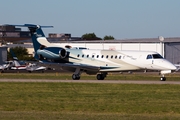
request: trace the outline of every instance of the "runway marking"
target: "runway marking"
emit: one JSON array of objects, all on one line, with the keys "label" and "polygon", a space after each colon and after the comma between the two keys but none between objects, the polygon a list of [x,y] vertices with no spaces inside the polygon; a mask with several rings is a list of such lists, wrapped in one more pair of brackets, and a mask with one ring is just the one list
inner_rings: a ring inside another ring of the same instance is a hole
[{"label": "runway marking", "polygon": [[143,81],[127,80],[56,80],[38,79],[34,80],[36,79],[0,79],[0,82],[47,82],[52,83],[50,82],[55,83],[61,82],[76,83],[107,83],[122,84],[180,84],[180,81],[146,81],[148,80]]}]

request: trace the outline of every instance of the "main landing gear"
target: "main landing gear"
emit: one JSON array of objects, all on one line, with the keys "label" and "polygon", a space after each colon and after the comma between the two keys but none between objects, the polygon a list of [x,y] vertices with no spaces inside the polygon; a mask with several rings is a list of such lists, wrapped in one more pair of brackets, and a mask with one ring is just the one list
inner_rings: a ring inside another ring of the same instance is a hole
[{"label": "main landing gear", "polygon": [[100,73],[102,74],[97,74],[97,78],[96,76],[97,80],[104,80],[104,79],[107,75],[107,73]]},{"label": "main landing gear", "polygon": [[80,68],[76,68],[76,69],[73,75],[72,74],[72,79],[75,80],[79,80],[80,78],[81,72]]},{"label": "main landing gear", "polygon": [[73,80],[79,80],[80,79],[80,75],[78,74],[73,74],[72,77]]},{"label": "main landing gear", "polygon": [[[73,75],[72,74],[72,79],[75,80],[79,80],[80,78],[81,72],[83,72],[79,69],[81,68],[76,68],[76,69]],[[103,73],[97,74],[96,78],[98,79],[96,80],[104,80],[104,79],[107,75],[106,71],[105,73]]]},{"label": "main landing gear", "polygon": [[[97,78],[96,76],[97,80],[104,80],[104,78],[105,78],[107,74],[97,74]],[[73,80],[79,80],[80,78],[80,74],[73,74],[72,77]]]}]

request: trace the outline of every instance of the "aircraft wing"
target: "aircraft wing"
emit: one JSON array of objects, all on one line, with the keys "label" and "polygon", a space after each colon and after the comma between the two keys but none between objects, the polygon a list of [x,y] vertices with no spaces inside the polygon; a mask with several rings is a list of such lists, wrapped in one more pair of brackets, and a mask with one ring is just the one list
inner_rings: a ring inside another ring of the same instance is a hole
[{"label": "aircraft wing", "polygon": [[100,67],[98,66],[94,66],[78,63],[57,63],[53,62],[41,61],[40,64],[44,64],[42,65],[47,67],[54,68],[57,70],[60,69],[58,70],[62,69],[60,70],[66,70],[74,72],[76,69],[79,69],[86,72],[88,74],[96,74],[100,69]]}]

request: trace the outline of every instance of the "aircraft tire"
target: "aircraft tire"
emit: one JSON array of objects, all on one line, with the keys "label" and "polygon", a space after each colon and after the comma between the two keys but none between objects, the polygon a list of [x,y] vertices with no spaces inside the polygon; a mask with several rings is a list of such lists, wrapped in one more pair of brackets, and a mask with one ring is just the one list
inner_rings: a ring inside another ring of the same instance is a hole
[{"label": "aircraft tire", "polygon": [[73,80],[79,80],[80,78],[80,76],[76,74],[73,74],[72,77]]},{"label": "aircraft tire", "polygon": [[103,74],[97,74],[97,80],[104,80],[104,78]]},{"label": "aircraft tire", "polygon": [[160,80],[162,81],[166,81],[166,77],[161,77]]}]

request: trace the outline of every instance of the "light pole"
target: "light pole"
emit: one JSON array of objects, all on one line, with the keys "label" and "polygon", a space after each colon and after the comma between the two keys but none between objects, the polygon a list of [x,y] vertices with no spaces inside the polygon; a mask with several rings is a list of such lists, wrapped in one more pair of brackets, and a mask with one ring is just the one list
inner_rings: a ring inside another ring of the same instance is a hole
[{"label": "light pole", "polygon": [[163,45],[164,37],[160,36],[158,37],[160,41],[161,53],[161,54],[164,58],[164,46]]}]

